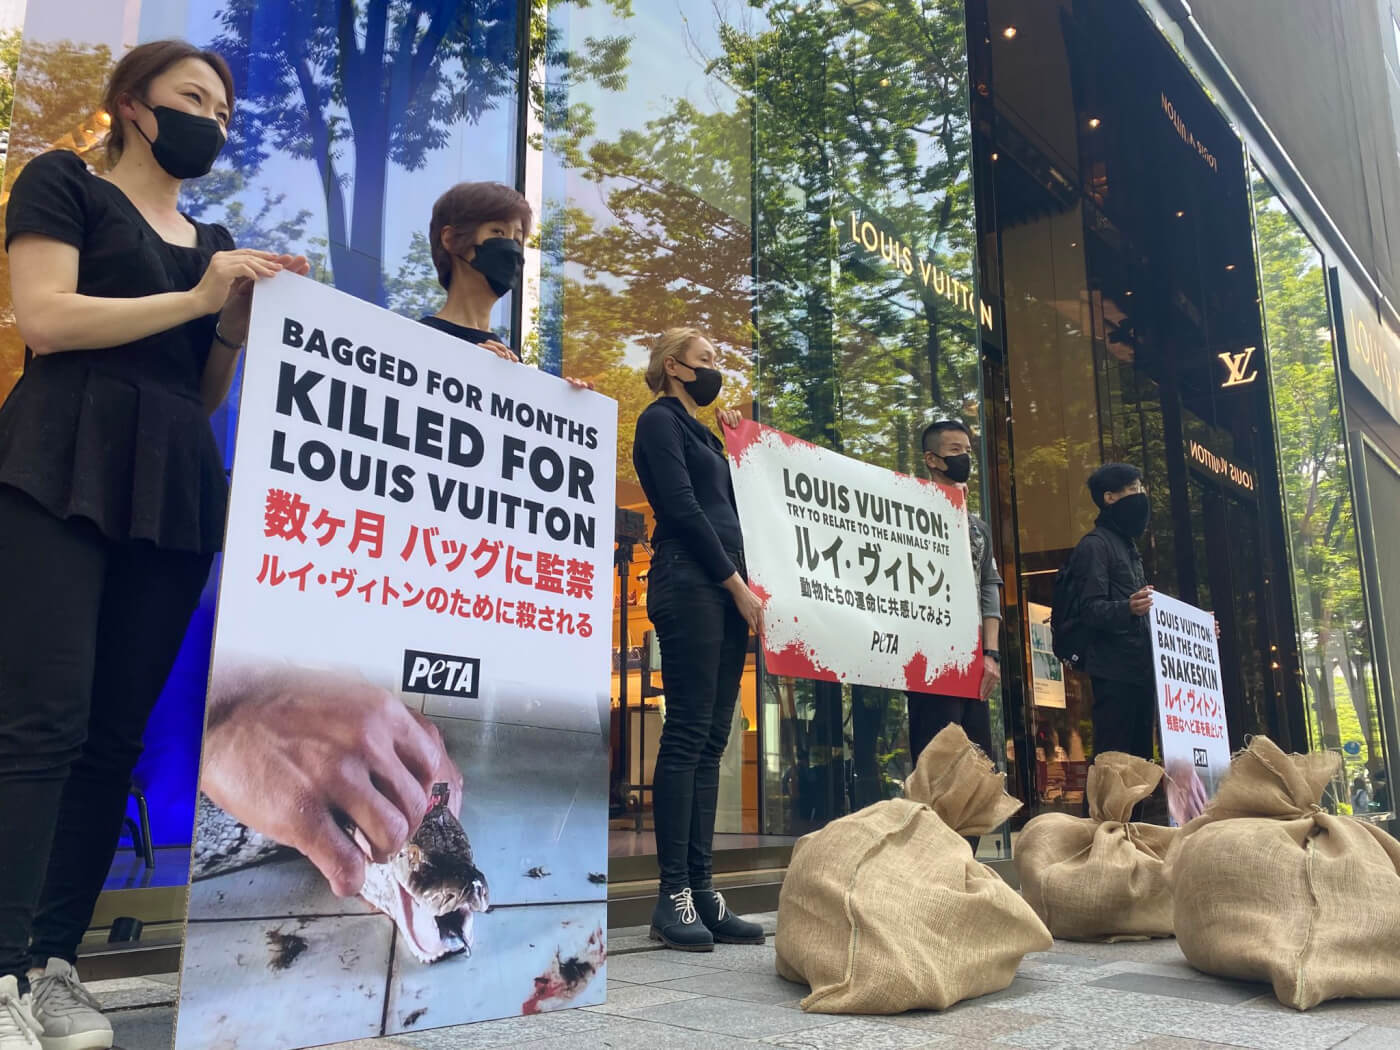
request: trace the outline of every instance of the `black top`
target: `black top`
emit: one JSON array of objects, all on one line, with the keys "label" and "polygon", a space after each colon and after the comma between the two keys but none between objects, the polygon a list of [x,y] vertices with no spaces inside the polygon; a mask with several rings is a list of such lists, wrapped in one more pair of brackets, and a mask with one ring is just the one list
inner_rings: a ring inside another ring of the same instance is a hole
[{"label": "black top", "polygon": [[[27,356],[24,374],[0,411],[0,483],[23,490],[57,518],[89,518],[113,541],[146,540],[166,549],[211,553],[222,546],[228,482],[202,400],[201,385],[217,319],[211,315],[122,346]],[[6,248],[19,234],[42,234],[80,249],[77,293],[96,297],[129,298],[190,290],[198,284],[213,253],[235,247],[224,227],[194,222],[198,245],[186,248],[165,242],[119,188],[91,174],[76,153],[56,149],[29,162],[15,181],[6,216]]]},{"label": "black top", "polygon": [[491,340],[498,340],[497,336],[492,332],[458,324],[433,315],[421,317],[420,322],[430,327],[471,343],[478,345]]},{"label": "black top", "polygon": [[1135,542],[1105,524],[1101,518],[1096,528],[1081,539],[1070,558],[1069,569],[1079,580],[1080,615],[1087,631],[1083,669],[1092,677],[1131,682],[1152,681],[1151,641],[1148,617],[1131,613],[1129,598],[1147,585],[1141,556]]},{"label": "black top", "polygon": [[743,541],[730,472],[722,441],[691,415],[677,398],[662,396],[641,412],[636,424],[632,463],[657,520],[652,539],[657,544],[670,540],[679,541],[714,583],[725,581],[737,571],[731,554],[743,554]]}]

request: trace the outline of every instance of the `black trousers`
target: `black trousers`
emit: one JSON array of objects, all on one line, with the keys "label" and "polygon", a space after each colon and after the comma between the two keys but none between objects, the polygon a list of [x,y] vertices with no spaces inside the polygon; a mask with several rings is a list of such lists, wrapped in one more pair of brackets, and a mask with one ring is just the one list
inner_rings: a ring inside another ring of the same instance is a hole
[{"label": "black trousers", "polygon": [[212,556],[159,550],[148,543],[112,543],[85,519],[58,520],[20,491],[0,485],[0,796],[0,975],[23,976],[28,967],[56,956],[72,962],[112,863],[146,723],[168,675],[208,574]]},{"label": "black trousers", "polygon": [[[916,765],[920,754],[941,730],[952,724],[959,724],[972,742],[978,745],[989,758],[996,762],[991,732],[990,703],[981,700],[933,694],[907,693],[911,765]],[[980,844],[980,836],[964,836],[975,855]]]},{"label": "black trousers", "polygon": [[1098,678],[1092,678],[1093,698],[1092,713],[1094,755],[1110,751],[1119,751],[1149,760],[1153,758],[1154,729],[1156,722],[1156,703],[1154,679],[1150,671],[1141,680],[1131,682],[1115,681]]},{"label": "black trousers", "polygon": [[[727,589],[709,581],[700,566],[675,542],[658,546],[649,572],[647,607],[661,650],[665,713],[653,782],[653,800],[661,892],[674,893],[684,888],[709,889],[712,882],[712,853],[718,794],[720,760],[728,743],[748,647],[749,629]],[[742,575],[743,559],[735,559]]]}]

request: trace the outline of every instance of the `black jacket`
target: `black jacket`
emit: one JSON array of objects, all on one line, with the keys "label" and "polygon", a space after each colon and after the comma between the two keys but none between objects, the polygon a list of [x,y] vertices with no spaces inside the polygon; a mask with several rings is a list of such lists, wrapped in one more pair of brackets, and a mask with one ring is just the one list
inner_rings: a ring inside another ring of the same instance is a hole
[{"label": "black jacket", "polygon": [[1152,681],[1151,643],[1149,617],[1132,615],[1129,598],[1147,585],[1141,556],[1134,541],[1113,530],[1101,520],[1096,528],[1081,539],[1071,556],[1069,570],[1077,580],[1078,618],[1084,626],[1085,654],[1082,669],[1092,677],[1125,682]]},{"label": "black jacket", "polygon": [[733,555],[743,555],[743,541],[729,466],[722,442],[703,424],[692,417],[675,397],[660,397],[641,413],[636,424],[632,463],[657,521],[652,536],[653,545],[677,540],[714,583],[721,583],[737,572]]}]

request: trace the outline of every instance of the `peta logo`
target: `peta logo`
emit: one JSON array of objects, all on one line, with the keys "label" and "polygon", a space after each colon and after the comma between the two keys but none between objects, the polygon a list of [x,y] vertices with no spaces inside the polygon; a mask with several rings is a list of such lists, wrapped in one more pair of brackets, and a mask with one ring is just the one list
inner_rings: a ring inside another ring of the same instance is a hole
[{"label": "peta logo", "polygon": [[423,693],[460,698],[478,698],[480,659],[436,653],[407,650],[404,654],[402,691],[412,693]]},{"label": "peta logo", "polygon": [[1198,768],[1209,768],[1209,761],[1206,749],[1200,748],[1193,748],[1193,763]]}]

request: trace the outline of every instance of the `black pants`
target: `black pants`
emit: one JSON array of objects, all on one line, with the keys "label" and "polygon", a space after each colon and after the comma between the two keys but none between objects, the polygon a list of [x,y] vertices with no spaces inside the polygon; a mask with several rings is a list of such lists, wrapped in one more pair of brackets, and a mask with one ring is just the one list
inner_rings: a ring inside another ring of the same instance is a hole
[{"label": "black pants", "polygon": [[1143,679],[1131,682],[1115,681],[1097,678],[1092,679],[1093,696],[1092,717],[1094,755],[1109,751],[1117,751],[1152,760],[1156,709],[1155,686],[1153,676],[1148,672]]},{"label": "black pants", "polygon": [[653,781],[655,832],[662,893],[673,893],[685,888],[709,889],[712,881],[712,848],[718,796],[720,761],[729,738],[748,647],[749,629],[727,589],[709,581],[697,563],[676,543],[664,543],[656,549],[649,574],[647,605],[661,651],[665,714]]},{"label": "black pants", "polygon": [[112,863],[123,821],[132,771],[141,752],[145,724],[168,675],[208,574],[211,556],[158,550],[148,543],[111,543],[87,520],[55,518],[19,491],[0,485],[0,752],[0,975],[23,975],[28,967],[56,956],[72,962]]},{"label": "black pants", "polygon": [[[959,724],[973,743],[977,744],[992,761],[996,762],[991,733],[990,704],[983,700],[932,694],[908,693],[909,734],[912,765],[916,765],[920,754],[941,730],[952,724]],[[980,836],[964,836],[975,856],[980,844]]]}]

